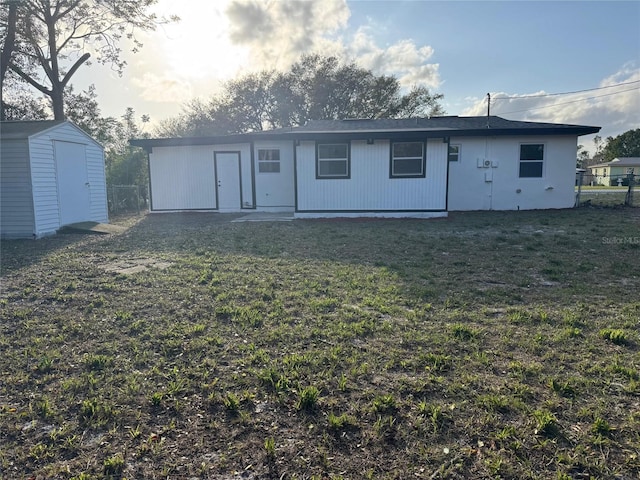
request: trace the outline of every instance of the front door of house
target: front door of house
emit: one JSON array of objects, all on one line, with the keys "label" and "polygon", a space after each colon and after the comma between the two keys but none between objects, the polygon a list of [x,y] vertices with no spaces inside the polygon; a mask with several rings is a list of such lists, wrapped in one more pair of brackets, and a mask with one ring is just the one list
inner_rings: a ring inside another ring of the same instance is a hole
[{"label": "front door of house", "polygon": [[216,194],[217,206],[219,211],[237,211],[241,209],[240,159],[240,152],[214,152],[216,183]]}]

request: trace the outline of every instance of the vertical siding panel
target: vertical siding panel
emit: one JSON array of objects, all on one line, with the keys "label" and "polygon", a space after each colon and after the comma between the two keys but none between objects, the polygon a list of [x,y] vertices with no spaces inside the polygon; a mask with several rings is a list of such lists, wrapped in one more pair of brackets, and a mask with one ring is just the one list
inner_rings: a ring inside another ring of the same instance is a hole
[{"label": "vertical siding panel", "polygon": [[22,140],[12,140],[2,141],[0,155],[0,234],[4,237],[30,237],[34,234],[35,226],[33,211],[33,201],[28,158],[29,156],[27,139]]},{"label": "vertical siding panel", "polygon": [[390,178],[390,142],[386,140],[376,140],[371,146],[363,140],[351,141],[351,179],[315,179],[315,142],[302,142],[298,149],[298,209],[302,211],[328,211],[335,212],[358,211],[363,212],[425,210],[444,210],[446,205],[446,144],[440,139],[428,141],[426,174],[425,178]]},{"label": "vertical siding panel", "polygon": [[31,175],[34,205],[35,228],[37,236],[53,233],[60,227],[59,204],[56,178],[57,174],[55,166],[52,134],[57,128],[42,135],[36,135],[30,138],[29,143],[31,167]]},{"label": "vertical siding panel", "polygon": [[216,209],[215,194],[215,183],[214,160],[212,148],[205,151],[198,147],[162,147],[153,149],[153,153],[149,155],[150,167],[150,176],[152,191],[152,210],[160,210]]}]

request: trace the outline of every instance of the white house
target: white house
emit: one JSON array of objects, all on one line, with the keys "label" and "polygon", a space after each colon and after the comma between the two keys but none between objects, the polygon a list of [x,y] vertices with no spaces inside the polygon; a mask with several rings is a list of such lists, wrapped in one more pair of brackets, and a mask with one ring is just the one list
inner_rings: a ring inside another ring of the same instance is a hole
[{"label": "white house", "polygon": [[290,211],[297,217],[365,216],[420,217],[446,216],[451,210],[503,210],[568,208],[574,205],[574,194],[577,136],[599,132],[599,127],[514,121],[496,117],[468,117],[444,116],[434,118],[329,120],[313,121],[304,126],[226,136],[132,140],[131,144],[143,147],[149,152],[151,211],[214,210],[222,212],[259,211]]},{"label": "white house", "polygon": [[0,233],[3,238],[36,238],[55,233],[61,226],[84,221],[108,222],[104,152],[103,147],[70,121],[14,121],[0,123]]}]

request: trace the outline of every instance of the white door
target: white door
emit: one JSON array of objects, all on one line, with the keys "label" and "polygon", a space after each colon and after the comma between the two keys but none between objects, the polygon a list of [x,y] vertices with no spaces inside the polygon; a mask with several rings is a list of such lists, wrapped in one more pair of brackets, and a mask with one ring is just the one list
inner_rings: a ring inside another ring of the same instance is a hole
[{"label": "white door", "polygon": [[88,181],[85,145],[67,142],[54,141],[54,150],[56,166],[60,219],[60,226],[90,220],[90,186]]},{"label": "white door", "polygon": [[239,152],[216,152],[214,155],[215,160],[216,182],[216,194],[218,211],[239,211],[241,207],[240,161],[240,156]]}]

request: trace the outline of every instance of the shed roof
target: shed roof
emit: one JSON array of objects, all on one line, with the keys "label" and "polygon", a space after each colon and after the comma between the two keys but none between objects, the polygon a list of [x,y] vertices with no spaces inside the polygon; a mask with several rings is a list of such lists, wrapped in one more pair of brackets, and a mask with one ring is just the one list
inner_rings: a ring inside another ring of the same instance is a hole
[{"label": "shed roof", "polygon": [[133,145],[149,148],[159,146],[202,145],[243,142],[264,139],[310,140],[317,139],[352,139],[409,138],[469,136],[530,135],[584,135],[598,132],[601,127],[578,125],[515,121],[496,116],[477,116],[473,117],[443,116],[441,117],[398,119],[356,119],[334,120],[313,120],[302,126],[281,128],[273,130],[240,134],[215,136],[154,139],[136,139],[129,141]]},{"label": "shed roof", "polygon": [[42,120],[40,121],[6,121],[0,122],[0,139],[24,139],[60,124],[64,123],[64,120]]},{"label": "shed roof", "polygon": [[98,147],[103,150],[105,149],[100,143],[85,131],[70,120],[41,120],[39,121],[10,121],[0,122],[0,140],[14,140],[27,139],[31,137],[42,133],[61,125],[68,125],[95,144]]}]

